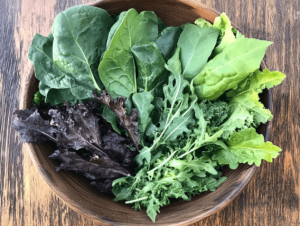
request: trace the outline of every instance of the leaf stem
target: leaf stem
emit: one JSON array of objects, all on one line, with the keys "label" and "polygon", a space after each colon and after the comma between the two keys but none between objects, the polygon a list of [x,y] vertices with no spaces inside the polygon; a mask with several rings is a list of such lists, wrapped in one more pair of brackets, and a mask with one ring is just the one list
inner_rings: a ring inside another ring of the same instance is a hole
[{"label": "leaf stem", "polygon": [[177,151],[177,150],[172,153],[171,154],[169,157],[158,166],[151,170],[146,173],[150,174],[149,173],[158,169],[170,160]]},{"label": "leaf stem", "polygon": [[124,203],[128,204],[136,202],[143,200],[148,199],[148,197],[143,197],[138,199],[127,201]]}]

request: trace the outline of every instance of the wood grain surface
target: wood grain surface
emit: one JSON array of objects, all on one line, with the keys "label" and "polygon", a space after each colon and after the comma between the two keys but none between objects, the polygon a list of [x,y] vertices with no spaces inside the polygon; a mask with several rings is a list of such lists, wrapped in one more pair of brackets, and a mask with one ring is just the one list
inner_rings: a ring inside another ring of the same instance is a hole
[{"label": "wood grain surface", "polygon": [[[300,192],[300,143],[299,139],[300,121],[299,69],[300,38],[300,0],[266,0],[262,1],[252,0],[201,0],[200,2],[227,14],[247,37],[251,37],[270,40],[275,43],[268,50],[265,61],[269,70],[279,70],[285,73],[287,77],[283,84],[273,90],[273,123],[271,137],[271,141],[283,149],[279,157],[272,163],[263,163],[253,179],[248,185],[242,194],[224,209],[218,213],[194,225],[222,226],[263,225],[277,226],[292,225],[300,225],[300,206],[299,202]],[[35,33],[47,35],[50,31],[54,17],[61,11],[71,6],[89,2],[78,0],[0,0],[0,131],[0,225],[27,226],[40,226],[49,225],[66,226],[99,225],[81,216],[66,206],[48,187],[32,164],[26,151],[19,142],[19,138],[11,127],[11,118],[12,112],[19,107],[19,97],[22,86],[25,82],[25,77],[31,65],[27,57],[29,45]]]}]

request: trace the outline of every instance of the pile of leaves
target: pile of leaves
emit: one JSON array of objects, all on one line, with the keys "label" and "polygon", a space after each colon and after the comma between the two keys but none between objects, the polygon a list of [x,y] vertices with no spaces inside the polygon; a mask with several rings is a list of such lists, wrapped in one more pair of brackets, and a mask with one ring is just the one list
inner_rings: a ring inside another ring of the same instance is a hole
[{"label": "pile of leaves", "polygon": [[[285,75],[277,71],[259,70],[261,62],[271,42],[247,38],[234,28],[224,13],[211,24],[202,18],[197,19],[194,24],[188,23],[178,27],[165,25],[153,12],[147,11],[139,13],[133,8],[118,15],[110,16],[105,10],[88,6],[75,6],[61,13],[55,18],[51,34],[47,37],[36,34],[29,51],[29,58],[34,65],[36,78],[40,81],[39,90],[34,99],[36,105],[51,104],[47,112],[44,108],[16,111],[15,127],[21,135],[23,141],[36,142],[51,140],[57,143],[58,150],[49,157],[61,161],[57,169],[74,170],[86,176],[102,191],[112,190],[116,197],[115,201],[124,200],[138,210],[145,206],[150,218],[154,221],[161,206],[169,204],[172,197],[190,201],[192,196],[204,191],[213,191],[227,179],[221,174],[224,166],[235,169],[242,163],[261,165],[262,159],[270,162],[280,153],[280,148],[269,142],[264,142],[264,137],[256,133],[257,126],[272,119],[272,114],[259,100],[259,93],[281,83]],[[91,99],[102,103],[98,107]]]},{"label": "pile of leaves", "polygon": [[[52,106],[42,102],[39,107],[35,105],[30,109],[14,111],[14,117],[13,126],[17,130],[21,137],[21,142],[27,142],[40,143],[46,141],[50,141],[56,144],[57,150],[48,157],[59,161],[56,170],[74,171],[84,176],[93,182],[90,183],[95,186],[102,192],[111,193],[113,180],[120,177],[134,175],[133,159],[137,152],[133,152],[136,149],[135,144],[131,138],[118,134],[104,118],[99,112],[101,104],[93,101],[88,101],[85,103],[80,103],[73,106],[66,102],[61,106]],[[109,96],[103,90],[100,96],[96,95],[100,103],[107,103],[112,111],[118,111],[123,124],[129,125],[127,132],[133,134],[138,138],[137,130],[137,113],[133,109],[130,115],[123,115],[119,112],[126,110],[123,106],[124,103],[122,98],[111,101]]]}]

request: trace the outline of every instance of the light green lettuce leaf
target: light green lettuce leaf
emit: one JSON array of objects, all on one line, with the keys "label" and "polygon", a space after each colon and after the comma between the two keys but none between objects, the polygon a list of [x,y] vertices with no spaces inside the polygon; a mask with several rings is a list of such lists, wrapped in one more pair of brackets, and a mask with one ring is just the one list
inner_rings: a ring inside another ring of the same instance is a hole
[{"label": "light green lettuce leaf", "polygon": [[[229,112],[229,116],[227,120],[221,125],[216,129],[219,131],[223,130],[222,137],[224,139],[228,139],[233,132],[237,129],[241,129],[249,127],[253,122],[253,115],[244,107],[238,104],[233,103],[228,107],[230,108]],[[217,131],[214,128],[213,131]]]},{"label": "light green lettuce leaf", "polygon": [[233,97],[237,95],[243,95],[244,93],[254,91],[260,93],[266,88],[269,89],[275,86],[280,84],[286,76],[282,73],[277,71],[269,71],[268,69],[264,69],[263,73],[262,71],[257,70],[244,80],[239,83],[237,89],[235,90],[231,90],[227,93],[226,94],[227,97]]},{"label": "light green lettuce leaf", "polygon": [[232,31],[232,27],[229,19],[224,12],[220,15],[220,17],[216,17],[213,26],[213,28],[220,30],[220,35],[219,39],[221,40],[217,47],[214,50],[212,54],[212,56],[215,56],[223,51],[225,47],[229,44],[233,42],[235,42],[236,39]]},{"label": "light green lettuce leaf", "polygon": [[[248,128],[232,134],[232,135],[227,143],[228,147],[225,151],[218,153],[213,158],[217,160],[223,164],[229,164],[234,170],[236,167],[236,163],[247,163],[250,165],[255,164],[258,166],[260,166],[262,160],[266,160],[268,162],[272,162],[274,157],[275,158],[278,156],[281,149],[270,142],[264,142],[264,136],[257,134],[254,128]],[[228,153],[228,150],[235,155],[233,156]]]},{"label": "light green lettuce leaf", "polygon": [[228,45],[220,54],[218,54],[215,58],[208,62],[199,74],[195,78],[193,82],[196,95],[201,99],[215,100],[227,90],[237,88],[237,85],[243,80],[251,73],[258,69],[268,46],[272,43],[271,42],[254,39],[241,38]]},{"label": "light green lettuce leaf", "polygon": [[203,27],[211,27],[212,29],[213,25],[212,24],[203,18],[198,18],[195,22],[195,23],[197,26],[202,28]]},{"label": "light green lettuce leaf", "polygon": [[272,115],[269,109],[265,109],[263,104],[259,101],[259,97],[257,92],[251,91],[249,91],[238,95],[234,97],[230,100],[230,104],[235,105],[233,104],[238,104],[246,109],[253,114],[255,124],[258,125],[261,123],[265,123],[270,120],[272,119]]}]

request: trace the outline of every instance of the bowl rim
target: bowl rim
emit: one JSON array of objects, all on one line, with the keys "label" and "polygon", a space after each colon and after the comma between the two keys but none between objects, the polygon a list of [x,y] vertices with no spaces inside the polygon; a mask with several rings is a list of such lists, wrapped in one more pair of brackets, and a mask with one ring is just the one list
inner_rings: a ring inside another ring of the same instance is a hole
[{"label": "bowl rim", "polygon": [[[110,225],[114,224],[108,219],[104,219],[99,215],[92,214],[86,207],[79,207],[77,203],[64,194],[53,182],[50,176],[44,168],[39,159],[34,146],[35,144],[26,142],[24,144],[29,154],[31,160],[34,165],[35,166],[46,183],[55,194],[69,207],[73,210],[82,215],[94,221],[103,225]],[[253,165],[249,167],[247,175],[243,179],[238,187],[231,191],[229,195],[227,195],[226,199],[221,202],[217,205],[204,212],[204,213],[191,218],[187,221],[182,221],[172,225],[187,225],[195,223],[200,221],[218,212],[224,208],[238,196],[243,190],[246,185],[250,182],[258,168],[257,166]],[[27,74],[25,82],[25,87],[22,91],[22,95],[20,97],[20,109],[24,109],[26,107],[26,103],[28,103],[28,99],[33,99],[26,95],[27,94],[31,83],[36,80],[34,73],[34,67],[32,64],[31,68]],[[192,1],[196,8],[202,8],[210,11],[217,15],[221,15],[219,12],[201,3],[195,2],[197,1]],[[272,92],[270,88],[267,92],[267,108],[272,112],[273,105],[272,100]],[[269,140],[270,137],[272,121],[268,121],[266,124],[265,135],[265,141]],[[97,0],[90,3],[86,4],[91,6],[98,7],[98,5],[110,1],[108,0]],[[261,70],[266,68],[265,62],[262,60],[261,66]],[[151,222],[142,225],[153,225],[153,223]],[[124,223],[121,225],[130,225]]]}]

